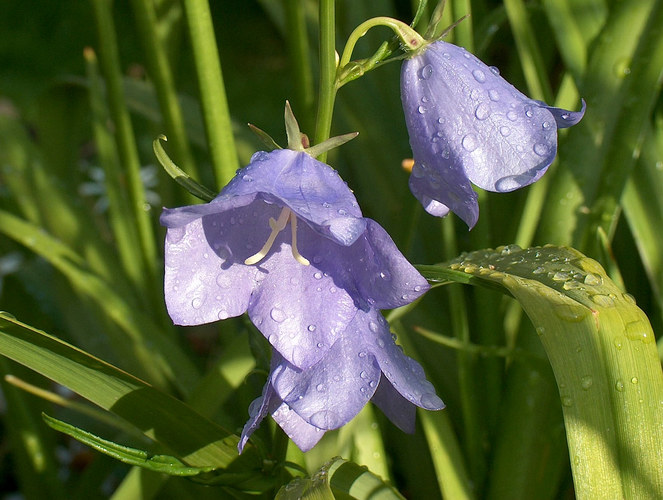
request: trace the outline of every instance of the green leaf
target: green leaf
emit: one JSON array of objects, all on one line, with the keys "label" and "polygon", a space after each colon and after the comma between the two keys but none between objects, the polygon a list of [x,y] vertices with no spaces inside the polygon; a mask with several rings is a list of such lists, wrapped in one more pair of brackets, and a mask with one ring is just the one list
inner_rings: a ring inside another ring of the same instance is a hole
[{"label": "green leaf", "polygon": [[[608,498],[663,498],[663,471],[659,468],[663,439],[660,430],[663,426],[663,376],[650,323],[631,296],[622,292],[610,279],[599,264],[573,249],[549,246],[526,249],[512,246],[467,253],[445,265],[433,266],[441,275],[443,270],[459,271],[473,276],[475,284],[499,284],[517,299],[533,323],[549,358],[559,388],[577,497]],[[424,272],[426,277],[436,279],[435,272]]]},{"label": "green leaf", "polygon": [[183,171],[172,161],[163,148],[161,144],[160,140],[167,141],[166,136],[161,135],[153,141],[153,149],[157,159],[164,169],[173,179],[190,193],[203,201],[208,202],[214,199],[217,195],[213,191],[200,184]]},{"label": "green leaf", "polygon": [[337,457],[324,464],[311,478],[297,478],[281,488],[276,496],[276,500],[293,500],[297,499],[318,500],[351,499],[362,500],[403,500],[402,496],[394,489],[379,477],[371,472],[367,468]]},{"label": "green leaf", "polygon": [[212,471],[215,467],[189,467],[177,458],[169,455],[155,455],[143,450],[129,447],[104,439],[89,432],[43,413],[42,417],[47,424],[56,431],[66,434],[98,451],[127,464],[138,466],[157,472],[175,476],[193,476]]},{"label": "green leaf", "polygon": [[203,417],[182,402],[154,388],[129,374],[54,337],[21,322],[6,313],[0,313],[0,353],[17,362],[70,389],[88,400],[126,420],[188,465],[196,467],[228,467],[237,457],[236,445],[239,439],[209,420]]}]

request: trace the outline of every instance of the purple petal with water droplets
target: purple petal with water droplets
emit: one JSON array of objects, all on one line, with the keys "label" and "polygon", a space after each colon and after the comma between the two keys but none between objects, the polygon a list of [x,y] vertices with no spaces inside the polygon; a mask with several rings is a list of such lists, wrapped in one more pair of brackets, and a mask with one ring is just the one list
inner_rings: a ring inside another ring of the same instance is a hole
[{"label": "purple petal with water droplets", "polygon": [[470,182],[486,190],[505,192],[520,188],[538,180],[552,162],[556,154],[558,126],[569,126],[578,122],[585,111],[575,112],[553,108],[525,96],[502,78],[499,73],[462,48],[438,40],[404,63],[401,74],[401,96],[415,162],[410,179],[411,191],[433,215],[445,215],[446,206],[456,213],[472,228],[478,217],[478,206]]},{"label": "purple petal with water droplets", "polygon": [[411,434],[415,432],[416,406],[404,398],[397,392],[389,381],[382,375],[380,382],[372,400],[389,419],[393,423],[404,432]]}]

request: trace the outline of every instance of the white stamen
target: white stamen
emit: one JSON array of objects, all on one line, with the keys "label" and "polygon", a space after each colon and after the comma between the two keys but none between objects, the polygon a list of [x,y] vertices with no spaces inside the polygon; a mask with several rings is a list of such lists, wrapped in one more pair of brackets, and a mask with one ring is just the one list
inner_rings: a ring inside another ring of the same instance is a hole
[{"label": "white stamen", "polygon": [[311,263],[299,253],[297,247],[297,239],[296,235],[297,225],[297,219],[294,213],[290,213],[291,231],[292,237],[291,248],[292,254],[295,259],[301,264],[307,266]]},{"label": "white stamen", "polygon": [[260,251],[246,259],[244,262],[245,265],[252,265],[257,263],[264,259],[271,248],[278,234],[284,229],[289,219],[291,223],[292,244],[291,245],[293,258],[303,265],[310,265],[309,261],[298,253],[296,238],[297,219],[294,213],[289,208],[285,207],[281,210],[278,220],[270,217],[269,224],[272,230],[266,242],[263,246]]}]

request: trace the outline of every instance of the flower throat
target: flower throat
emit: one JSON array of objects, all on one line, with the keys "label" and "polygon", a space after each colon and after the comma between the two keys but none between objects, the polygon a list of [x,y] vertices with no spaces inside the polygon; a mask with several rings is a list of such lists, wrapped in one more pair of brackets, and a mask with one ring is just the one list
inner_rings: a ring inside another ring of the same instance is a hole
[{"label": "flower throat", "polygon": [[244,262],[245,265],[251,265],[256,264],[265,258],[272,246],[277,236],[286,226],[289,219],[291,227],[291,249],[293,257],[302,265],[308,266],[310,262],[300,254],[297,248],[297,238],[296,234],[297,228],[297,219],[294,213],[288,207],[284,207],[276,221],[273,217],[269,219],[269,224],[272,230],[267,240],[259,252],[247,258]]}]

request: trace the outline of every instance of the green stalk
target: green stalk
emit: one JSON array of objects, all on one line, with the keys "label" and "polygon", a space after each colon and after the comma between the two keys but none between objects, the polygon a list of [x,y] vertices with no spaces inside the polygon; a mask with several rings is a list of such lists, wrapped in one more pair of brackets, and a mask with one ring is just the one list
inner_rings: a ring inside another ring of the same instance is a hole
[{"label": "green stalk", "polygon": [[153,1],[143,0],[132,0],[132,5],[136,19],[137,25],[141,33],[150,78],[153,82],[166,129],[166,134],[172,144],[178,162],[187,173],[195,178],[200,178],[190,149],[185,126],[178,100],[170,64],[162,42],[159,38],[158,31],[158,23]]},{"label": "green stalk", "polygon": [[132,207],[133,217],[136,221],[142,254],[143,264],[147,276],[146,283],[157,285],[157,270],[158,260],[155,239],[149,215],[145,208],[147,206],[144,189],[140,176],[140,164],[132,126],[129,114],[126,106],[117,43],[110,2],[106,0],[92,0],[99,39],[99,52],[101,67],[105,77],[110,111],[116,130],[116,140],[121,164],[125,166],[129,191]]},{"label": "green stalk", "polygon": [[[335,0],[320,0],[319,9],[320,35],[320,76],[318,100],[318,108],[314,140],[314,144],[319,144],[330,137],[332,117],[337,88],[335,84],[336,76],[335,25]],[[327,154],[326,152],[318,156],[320,161],[325,162]]]},{"label": "green stalk", "polygon": [[[463,416],[464,430],[464,438],[474,481],[478,484],[482,484],[486,469],[481,445],[485,432],[479,422],[481,413],[477,403],[477,391],[474,382],[477,378],[476,361],[469,347],[471,342],[468,318],[468,309],[464,294],[464,290],[457,286],[449,288],[449,301],[452,327],[456,338],[462,344],[468,348],[457,351],[459,385]],[[450,258],[459,254],[456,242],[454,218],[446,218],[442,222],[445,255]]]},{"label": "green stalk", "polygon": [[304,8],[304,3],[298,0],[284,0],[288,54],[291,62],[295,86],[295,95],[294,106],[301,109],[299,114],[303,131],[311,130],[308,126],[312,126],[314,99],[313,75],[309,58],[309,46],[306,28],[306,22]]},{"label": "green stalk", "polygon": [[213,168],[219,190],[231,180],[239,166],[239,162],[236,149],[221,67],[209,5],[206,0],[184,0],[184,6],[188,23],[189,33],[197,75],[207,139]]},{"label": "green stalk", "polygon": [[119,257],[126,274],[137,289],[144,289],[144,273],[141,256],[141,249],[136,226],[133,221],[131,204],[125,195],[121,180],[122,176],[117,152],[112,135],[106,127],[108,111],[105,105],[103,93],[103,83],[98,72],[98,62],[93,49],[85,49],[84,56],[86,61],[87,75],[89,83],[90,105],[92,112],[92,125],[99,162],[104,170],[106,191],[109,202],[109,221],[115,240]]}]

